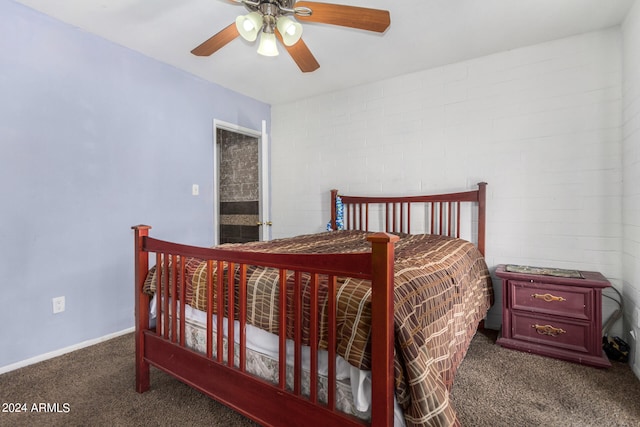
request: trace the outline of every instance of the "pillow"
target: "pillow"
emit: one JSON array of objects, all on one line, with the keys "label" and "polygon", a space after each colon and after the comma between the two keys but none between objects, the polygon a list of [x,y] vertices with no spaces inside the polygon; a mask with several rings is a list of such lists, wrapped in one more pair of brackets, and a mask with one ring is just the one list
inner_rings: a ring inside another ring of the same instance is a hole
[{"label": "pillow", "polygon": [[156,266],[153,266],[148,272],[143,285],[143,292],[149,296],[153,296],[156,290],[157,275]]},{"label": "pillow", "polygon": [[[189,257],[185,259],[185,302],[193,307],[206,312],[207,300],[207,262],[201,259]],[[153,296],[157,289],[157,265],[153,265],[148,272],[143,285],[143,292],[149,296]],[[217,266],[214,261],[212,276],[214,293],[213,297],[214,301],[214,313],[216,307],[217,299],[216,290],[216,270]],[[178,290],[178,296],[180,299],[180,285],[182,273],[179,267],[177,276]],[[162,269],[162,281],[164,285],[167,276],[167,269],[163,264]],[[168,277],[172,277],[173,271],[173,266],[169,263]]]}]

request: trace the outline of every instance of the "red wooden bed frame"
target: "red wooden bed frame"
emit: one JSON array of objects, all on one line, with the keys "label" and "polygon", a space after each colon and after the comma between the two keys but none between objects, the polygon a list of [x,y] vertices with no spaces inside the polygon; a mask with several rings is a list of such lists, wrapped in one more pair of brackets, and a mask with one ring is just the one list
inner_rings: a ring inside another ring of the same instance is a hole
[{"label": "red wooden bed frame", "polygon": [[[222,334],[217,333],[217,355],[212,350],[213,281],[217,279],[218,325],[222,325],[223,301],[228,301],[228,318],[234,318],[234,292],[222,295],[225,279],[229,288],[239,287],[239,301],[246,301],[246,267],[256,265],[280,269],[280,292],[286,287],[286,271],[293,271],[297,286],[302,272],[312,275],[311,286],[317,288],[319,275],[327,275],[330,295],[335,295],[337,277],[354,277],[372,280],[371,308],[372,314],[371,365],[371,427],[393,426],[394,392],[393,359],[394,355],[393,306],[394,243],[399,238],[391,232],[409,232],[411,204],[418,203],[431,205],[431,234],[453,234],[460,238],[460,202],[470,202],[478,208],[478,248],[484,256],[486,183],[479,183],[477,190],[437,195],[405,197],[362,197],[342,196],[345,229],[369,230],[369,205],[384,205],[386,231],[369,235],[372,253],[328,254],[282,254],[247,252],[196,247],[167,242],[148,237],[150,226],[140,224],[131,228],[135,231],[135,295],[136,389],[141,394],[150,388],[150,365],[163,371],[264,426],[302,425],[307,426],[361,426],[370,424],[336,409],[335,400],[336,367],[335,298],[329,298],[329,345],[328,394],[326,403],[320,403],[317,393],[317,344],[311,339],[310,394],[306,396],[301,393],[301,339],[298,333],[295,338],[294,373],[294,390],[287,389],[285,377],[286,357],[279,357],[279,384],[273,384],[250,374],[245,371],[246,351],[246,305],[241,303],[238,314],[240,324],[239,367],[234,366],[234,345],[228,345],[228,358],[224,360]],[[197,257],[208,261],[207,353],[203,355],[185,346],[185,306],[168,295],[185,295],[184,257]],[[151,253],[155,253],[155,265],[167,267],[156,269],[157,282],[166,284],[162,290],[164,298],[157,298],[157,327],[149,328],[150,298],[143,290]],[[214,279],[211,273],[215,264],[221,272],[223,265],[240,270],[240,283],[233,283],[233,274],[224,279],[221,273]],[[337,190],[332,190],[332,228],[336,228],[336,204]],[[311,313],[311,336],[317,336],[317,313]],[[285,354],[285,335],[282,328],[279,339],[280,355]],[[227,337],[234,337],[234,321],[227,323]],[[280,314],[285,312],[286,298],[280,298]],[[317,292],[312,293],[310,307],[316,307]],[[170,271],[169,262],[176,267],[162,279],[162,271]],[[300,304],[295,304],[296,317],[300,318]],[[170,312],[180,314],[178,318],[162,315]],[[280,321],[281,326],[286,323],[283,314]],[[175,274],[181,268],[183,275]]]}]

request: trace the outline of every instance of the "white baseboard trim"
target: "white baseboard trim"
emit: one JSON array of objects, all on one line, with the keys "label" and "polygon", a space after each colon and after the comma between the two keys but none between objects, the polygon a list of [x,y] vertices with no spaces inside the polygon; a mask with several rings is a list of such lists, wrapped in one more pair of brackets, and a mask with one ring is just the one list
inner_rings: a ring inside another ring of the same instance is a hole
[{"label": "white baseboard trim", "polygon": [[50,359],[84,348],[127,334],[135,331],[135,327],[131,327],[124,330],[112,333],[104,336],[89,340],[60,349],[37,356],[18,362],[6,366],[0,367],[0,374],[1,374],[25,367],[36,363]]}]

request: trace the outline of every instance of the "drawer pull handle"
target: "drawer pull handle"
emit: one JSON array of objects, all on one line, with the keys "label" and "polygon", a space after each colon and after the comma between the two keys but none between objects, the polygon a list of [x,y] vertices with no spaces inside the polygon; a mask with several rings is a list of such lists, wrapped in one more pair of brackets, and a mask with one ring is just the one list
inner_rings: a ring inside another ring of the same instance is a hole
[{"label": "drawer pull handle", "polygon": [[561,302],[566,301],[566,299],[562,297],[551,295],[553,294],[546,293],[548,294],[532,294],[531,296],[536,299],[541,299],[545,301],[546,302],[555,302],[553,301]]},{"label": "drawer pull handle", "polygon": [[536,324],[531,326],[533,327],[531,328],[535,328],[537,333],[543,335],[554,336],[554,337],[568,332],[561,328],[556,328],[550,325],[540,325]]}]

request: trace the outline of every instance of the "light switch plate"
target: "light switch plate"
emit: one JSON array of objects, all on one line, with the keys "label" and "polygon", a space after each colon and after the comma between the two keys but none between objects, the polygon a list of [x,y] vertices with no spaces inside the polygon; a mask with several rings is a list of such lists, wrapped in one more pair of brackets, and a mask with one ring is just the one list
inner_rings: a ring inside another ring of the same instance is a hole
[{"label": "light switch plate", "polygon": [[60,313],[65,311],[65,298],[66,297],[62,296],[60,297],[56,297],[52,299],[53,313],[55,314]]}]

